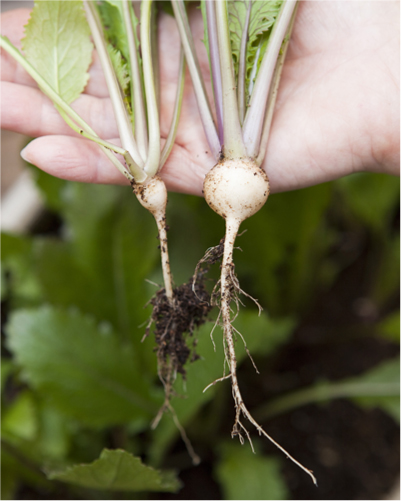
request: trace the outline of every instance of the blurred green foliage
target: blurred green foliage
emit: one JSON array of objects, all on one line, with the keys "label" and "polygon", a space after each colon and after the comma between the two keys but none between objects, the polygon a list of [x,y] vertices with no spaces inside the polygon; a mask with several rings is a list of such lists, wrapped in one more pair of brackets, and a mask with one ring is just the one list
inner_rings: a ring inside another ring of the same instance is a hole
[{"label": "blurred green foliage", "polygon": [[[129,188],[68,183],[35,171],[47,207],[63,221],[55,234],[27,236],[2,235],[2,297],[6,319],[2,371],[3,499],[13,499],[22,484],[60,499],[91,499],[100,495],[107,499],[113,489],[128,491],[118,499],[136,499],[138,489],[143,497],[153,490],[177,490],[180,484],[173,473],[154,470],[140,463],[138,456],[158,469],[169,463],[169,452],[180,435],[171,415],[165,415],[155,431],[149,426],[164,398],[158,379],[152,337],[141,342],[151,310],[144,307],[162,282],[156,228],[151,216],[137,202]],[[235,253],[236,269],[243,289],[258,299],[265,309],[260,318],[254,304],[244,297],[244,306],[234,324],[246,340],[250,353],[266,360],[290,340],[295,328],[305,317],[318,295],[330,290],[339,274],[360,257],[362,250],[354,244],[353,235],[365,235],[373,242],[368,259],[375,260],[374,272],[369,278],[367,297],[379,313],[374,334],[398,341],[399,314],[387,305],[399,288],[399,232],[393,227],[400,195],[397,179],[379,174],[360,174],[331,183],[294,192],[272,195],[264,208],[252,218],[244,222]],[[231,393],[227,382],[202,390],[224,372],[224,356],[220,329],[213,331],[215,349],[210,337],[214,318],[197,332],[199,360],[188,366],[186,381],[178,378],[173,406],[188,434],[202,441],[216,456],[214,475],[224,499],[285,499],[288,495],[278,460],[252,452],[216,434],[221,419],[232,419],[221,414]],[[208,208],[202,199],[171,193],[167,214],[173,275],[177,285],[188,280],[206,249],[217,244],[223,235],[224,222]],[[369,383],[376,384],[382,377],[392,385],[398,371],[391,368],[361,376],[365,394],[351,396],[362,405],[376,405],[393,412],[395,394],[368,399]],[[247,357],[241,338],[236,341],[239,363]],[[215,283],[218,267],[210,271],[210,289]],[[60,492],[60,482],[65,482],[67,491]]]}]

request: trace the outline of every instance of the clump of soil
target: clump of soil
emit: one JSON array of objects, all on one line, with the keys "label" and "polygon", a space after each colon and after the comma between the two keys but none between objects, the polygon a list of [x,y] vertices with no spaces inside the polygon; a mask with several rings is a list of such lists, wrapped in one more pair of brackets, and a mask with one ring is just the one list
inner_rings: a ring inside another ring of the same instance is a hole
[{"label": "clump of soil", "polygon": [[[194,335],[195,329],[205,323],[209,313],[215,304],[205,285],[205,277],[211,266],[219,260],[223,254],[224,246],[224,238],[218,246],[210,248],[199,262],[193,276],[189,282],[174,288],[172,301],[167,295],[164,288],[160,289],[150,301],[153,311],[144,338],[148,336],[152,325],[154,324],[154,330],[158,363],[158,374],[165,391],[165,401],[153,423],[153,427],[156,427],[164,412],[170,410],[176,419],[175,413],[170,403],[171,398],[174,394],[173,385],[178,373],[185,379],[186,374],[185,365],[189,360],[193,362],[199,358],[196,352],[197,339]],[[191,449],[185,436],[185,432],[180,430],[188,449]],[[188,345],[192,337],[192,347]]]},{"label": "clump of soil", "polygon": [[[193,290],[192,282],[186,283],[174,288],[174,295],[172,303],[167,297],[164,289],[159,290],[151,301],[153,308],[151,320],[155,325],[154,330],[159,367],[159,374],[164,381],[168,379],[171,366],[174,373],[178,372],[185,377],[186,372],[184,366],[188,360],[194,361],[199,357],[196,353],[196,339],[192,340],[193,350],[187,344],[188,337],[193,337],[194,330],[205,322],[211,309],[210,296],[204,285],[203,275],[197,282]],[[147,330],[147,335],[150,329],[150,324]]]}]

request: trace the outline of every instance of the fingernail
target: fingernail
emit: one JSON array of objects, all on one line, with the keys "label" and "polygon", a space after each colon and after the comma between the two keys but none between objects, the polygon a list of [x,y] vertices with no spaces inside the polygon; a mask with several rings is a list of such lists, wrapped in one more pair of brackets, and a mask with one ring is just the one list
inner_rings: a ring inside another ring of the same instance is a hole
[{"label": "fingernail", "polygon": [[25,147],[20,153],[20,155],[24,161],[29,162],[29,161],[26,154],[26,148],[28,147]]}]

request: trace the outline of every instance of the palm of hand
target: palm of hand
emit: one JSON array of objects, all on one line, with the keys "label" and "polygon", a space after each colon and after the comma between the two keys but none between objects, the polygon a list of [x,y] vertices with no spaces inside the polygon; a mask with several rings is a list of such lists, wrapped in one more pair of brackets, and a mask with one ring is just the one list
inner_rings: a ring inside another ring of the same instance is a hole
[{"label": "palm of hand", "polygon": [[[397,65],[398,35],[398,3],[386,2],[386,11],[380,3],[340,2],[301,2],[290,48],[283,74],[264,167],[268,173],[273,191],[289,190],[326,181],[360,170],[395,171],[399,154]],[[7,55],[3,55],[2,126],[37,138],[26,149],[24,155],[29,161],[56,176],[78,181],[108,183],[126,183],[125,178],[114,168],[96,145],[75,135],[57,114],[52,105]],[[214,165],[202,128],[188,75],[180,124],[174,148],[162,172],[169,189],[201,195],[204,174]],[[92,65],[90,81],[84,94],[72,105],[95,129],[100,136],[117,143],[118,133],[99,63],[96,59]],[[172,17],[163,16],[160,28],[161,66],[161,133],[166,137],[174,104],[179,42]],[[15,45],[22,36],[22,27],[28,16],[27,10],[8,13],[3,32]],[[194,12],[193,25],[202,68],[207,72],[207,58],[201,42],[202,28],[199,12]]]}]

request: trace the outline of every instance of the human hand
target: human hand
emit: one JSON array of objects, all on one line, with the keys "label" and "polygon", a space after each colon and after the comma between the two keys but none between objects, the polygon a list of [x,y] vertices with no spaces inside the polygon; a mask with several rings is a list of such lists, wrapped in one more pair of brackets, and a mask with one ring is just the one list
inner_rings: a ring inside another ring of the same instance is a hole
[{"label": "human hand", "polygon": [[[295,189],[341,177],[356,171],[367,170],[397,173],[399,160],[399,111],[398,2],[313,2],[301,1],[283,74],[266,157],[263,165],[269,176],[273,192]],[[47,98],[38,90],[36,85],[10,57],[2,52],[2,127],[37,138],[26,147],[23,154],[25,159],[53,175],[67,179],[88,182],[123,184],[127,182],[95,144],[76,135],[63,121]],[[201,194],[204,176],[214,163],[203,132],[189,75],[183,101],[181,118],[174,148],[161,173],[170,190]],[[119,145],[116,124],[99,62],[95,56],[90,72],[90,80],[83,95],[72,105],[101,137]],[[179,40],[174,19],[162,14],[160,23],[161,77],[161,135],[166,138],[174,102],[178,60]],[[18,47],[29,14],[28,10],[17,10],[2,14],[3,33]],[[204,35],[199,11],[192,11],[192,26],[202,69],[208,74],[207,57],[201,41]]]}]

